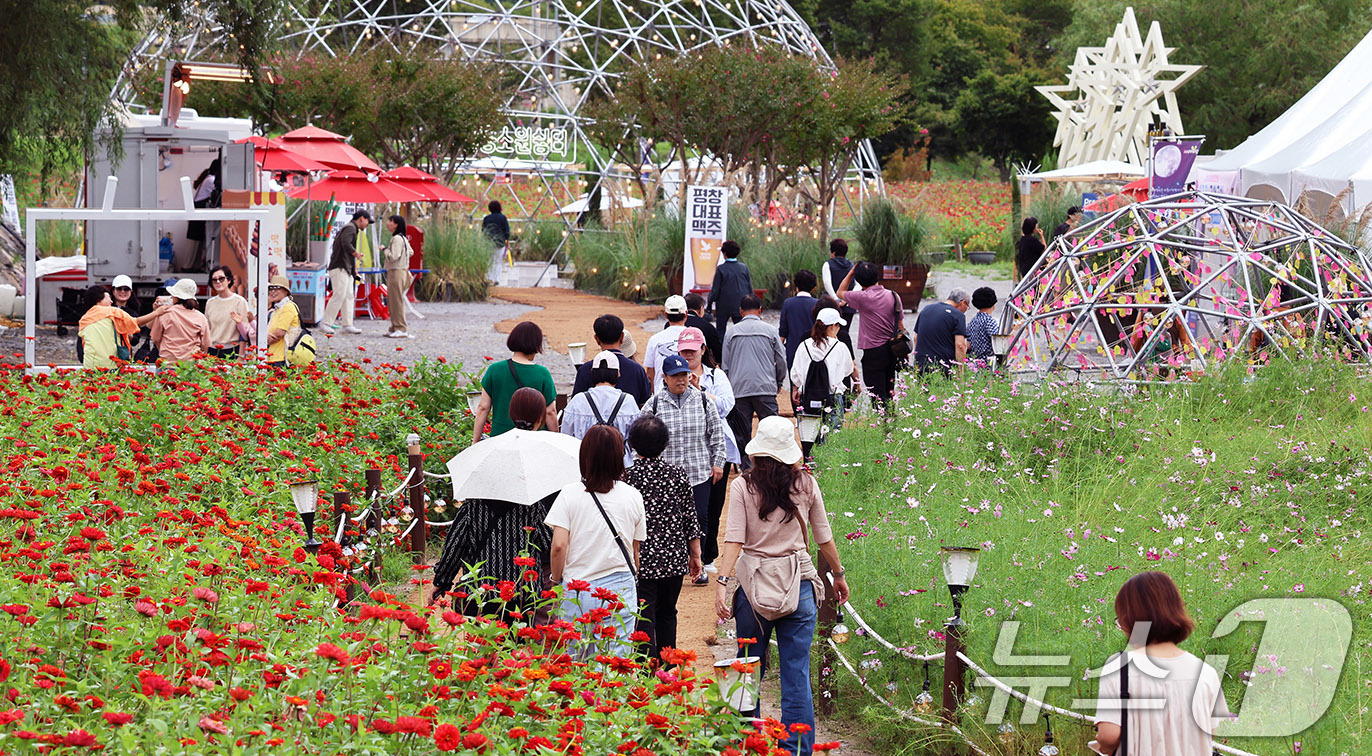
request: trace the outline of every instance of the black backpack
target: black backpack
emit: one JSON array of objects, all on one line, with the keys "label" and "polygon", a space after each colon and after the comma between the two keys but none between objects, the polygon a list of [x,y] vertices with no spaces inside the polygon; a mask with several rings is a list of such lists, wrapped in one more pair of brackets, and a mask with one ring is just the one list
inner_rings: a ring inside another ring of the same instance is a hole
[{"label": "black backpack", "polygon": [[614,406],[608,419],[603,418],[590,393],[586,393],[587,402],[596,420],[595,425],[607,425],[612,426],[628,394],[621,391],[621,396]]},{"label": "black backpack", "polygon": [[822,416],[825,408],[830,403],[833,391],[826,359],[838,343],[836,338],[820,359],[814,359],[813,353],[809,351],[810,345],[805,346],[811,359],[800,396],[800,405],[795,409],[800,415],[814,417]]}]

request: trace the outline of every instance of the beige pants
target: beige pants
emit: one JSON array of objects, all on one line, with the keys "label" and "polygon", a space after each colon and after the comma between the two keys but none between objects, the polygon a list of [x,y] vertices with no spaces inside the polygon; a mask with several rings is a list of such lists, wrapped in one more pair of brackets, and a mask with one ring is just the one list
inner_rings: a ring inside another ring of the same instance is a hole
[{"label": "beige pants", "polygon": [[390,332],[404,332],[408,331],[405,313],[406,295],[412,280],[411,274],[407,270],[389,269],[386,271],[387,301],[391,325]]},{"label": "beige pants", "polygon": [[352,327],[354,322],[356,290],[356,283],[352,275],[343,269],[329,269],[328,276],[333,292],[327,303],[320,323],[324,326],[332,326],[337,318],[341,317],[343,328]]}]

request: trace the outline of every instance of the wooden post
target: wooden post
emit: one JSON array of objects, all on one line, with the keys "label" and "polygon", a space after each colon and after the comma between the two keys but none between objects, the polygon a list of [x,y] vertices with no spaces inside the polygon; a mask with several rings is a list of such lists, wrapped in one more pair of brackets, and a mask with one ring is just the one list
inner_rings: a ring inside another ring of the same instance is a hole
[{"label": "wooden post", "polygon": [[381,469],[368,469],[365,474],[366,486],[365,491],[367,505],[372,510],[363,526],[370,537],[379,533],[381,525],[381,515],[377,508],[381,505],[378,499],[381,489]]},{"label": "wooden post", "polygon": [[[834,668],[838,661],[828,643],[820,643],[821,649],[817,689],[817,711],[825,716],[832,716],[836,711],[835,693],[833,683]],[[828,576],[832,569],[821,551],[818,558],[817,569],[825,588],[825,597],[818,607],[817,628],[818,636],[821,640],[829,636],[838,619],[838,607],[832,582]]]},{"label": "wooden post", "polygon": [[[348,540],[346,532],[348,527],[351,507],[351,494],[347,491],[338,491],[333,494],[334,512],[333,530],[331,534],[331,539],[335,539],[340,547],[346,546]],[[354,594],[354,582],[349,568],[339,566],[339,569],[344,576],[345,604],[352,601]]]},{"label": "wooden post", "polygon": [[956,723],[956,708],[964,696],[965,690],[964,672],[965,666],[957,654],[963,651],[962,636],[965,626],[959,618],[945,626],[944,630],[946,643],[943,674],[943,716],[950,723]]},{"label": "wooden post", "polygon": [[420,437],[416,434],[411,434],[406,438],[410,475],[408,489],[410,506],[416,521],[411,533],[411,543],[412,557],[416,565],[424,565],[426,545],[428,540],[427,512],[424,499],[425,495],[425,486],[423,472],[423,456],[420,450]]}]

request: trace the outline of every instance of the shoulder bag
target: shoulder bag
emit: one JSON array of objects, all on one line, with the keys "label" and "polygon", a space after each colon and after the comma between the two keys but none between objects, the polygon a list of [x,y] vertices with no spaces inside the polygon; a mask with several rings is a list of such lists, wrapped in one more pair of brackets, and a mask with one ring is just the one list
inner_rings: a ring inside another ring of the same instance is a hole
[{"label": "shoulder bag", "polygon": [[[744,592],[754,612],[762,618],[774,621],[794,613],[798,607],[801,584],[814,575],[815,571],[809,557],[808,531],[804,518],[797,514],[795,518],[800,525],[805,543],[805,549],[782,557],[756,557],[743,553],[737,562],[736,573],[740,590]],[[815,582],[816,602],[822,601],[823,596],[819,584]]]},{"label": "shoulder bag", "polygon": [[1115,756],[1127,756],[1128,750],[1129,698],[1130,700],[1128,671],[1130,666],[1130,661],[1127,650],[1120,655],[1123,662],[1120,671],[1121,720],[1119,745],[1115,752]]},{"label": "shoulder bag", "polygon": [[892,291],[894,299],[894,331],[887,343],[895,363],[904,363],[912,352],[913,348],[910,337],[904,326],[900,297],[896,292]]},{"label": "shoulder bag", "polygon": [[595,492],[588,492],[591,496],[614,539],[625,561],[627,567],[632,577],[636,580],[637,574],[633,562],[633,560],[618,531],[609,517]]}]

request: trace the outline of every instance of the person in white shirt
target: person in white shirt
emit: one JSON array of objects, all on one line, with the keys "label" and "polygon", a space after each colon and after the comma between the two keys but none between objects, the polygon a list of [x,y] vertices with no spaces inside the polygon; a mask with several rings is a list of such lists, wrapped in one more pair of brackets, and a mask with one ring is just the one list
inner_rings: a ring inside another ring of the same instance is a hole
[{"label": "person in white shirt", "polygon": [[[589,659],[597,653],[628,657],[630,649],[629,637],[634,630],[638,605],[636,586],[639,549],[647,536],[645,507],[641,493],[622,481],[624,444],[621,433],[609,425],[597,425],[588,430],[581,442],[580,469],[583,480],[562,489],[543,522],[553,529],[550,574],[552,581],[564,587],[560,611],[562,619],[575,623],[577,618],[602,606],[612,612],[600,626],[614,629],[612,637],[602,638],[596,628],[587,627],[578,655]],[[608,601],[594,596],[600,587],[615,593],[618,600]]]},{"label": "person in white shirt", "polygon": [[[1129,638],[1130,649],[1123,655],[1114,657],[1101,671],[1096,716],[1097,739],[1087,744],[1095,753],[1116,754],[1125,741],[1127,756],[1211,756],[1215,725],[1230,715],[1216,670],[1196,656],[1177,647],[1194,630],[1195,624],[1188,614],[1176,584],[1165,572],[1149,571],[1133,576],[1120,588],[1115,601],[1116,626]],[[1120,706],[1128,698],[1127,710]]]},{"label": "person in white shirt", "polygon": [[[615,427],[625,439],[639,412],[639,407],[634,397],[616,386],[619,379],[619,358],[614,352],[600,351],[591,361],[590,374],[591,388],[573,396],[563,411],[560,428],[561,432],[579,439],[583,438],[590,429],[597,425],[609,425]],[[632,457],[626,446],[624,461],[625,468],[632,465]]]},{"label": "person in white shirt", "polygon": [[[798,418],[803,456],[808,459],[814,444],[821,441],[826,430],[836,428],[841,424],[843,411],[844,379],[850,376],[857,378],[856,366],[849,348],[837,338],[840,327],[845,324],[838,310],[824,307],[818,312],[810,337],[800,344],[790,370],[790,380],[792,387],[792,405]],[[828,395],[805,396],[811,364],[822,361],[827,369]]]},{"label": "person in white shirt", "polygon": [[660,391],[663,386],[661,371],[662,362],[667,357],[677,353],[677,340],[684,329],[687,315],[687,304],[685,298],[679,295],[669,296],[664,305],[664,312],[667,324],[663,330],[650,337],[644,352],[643,364],[648,378],[652,385],[654,394]]}]

